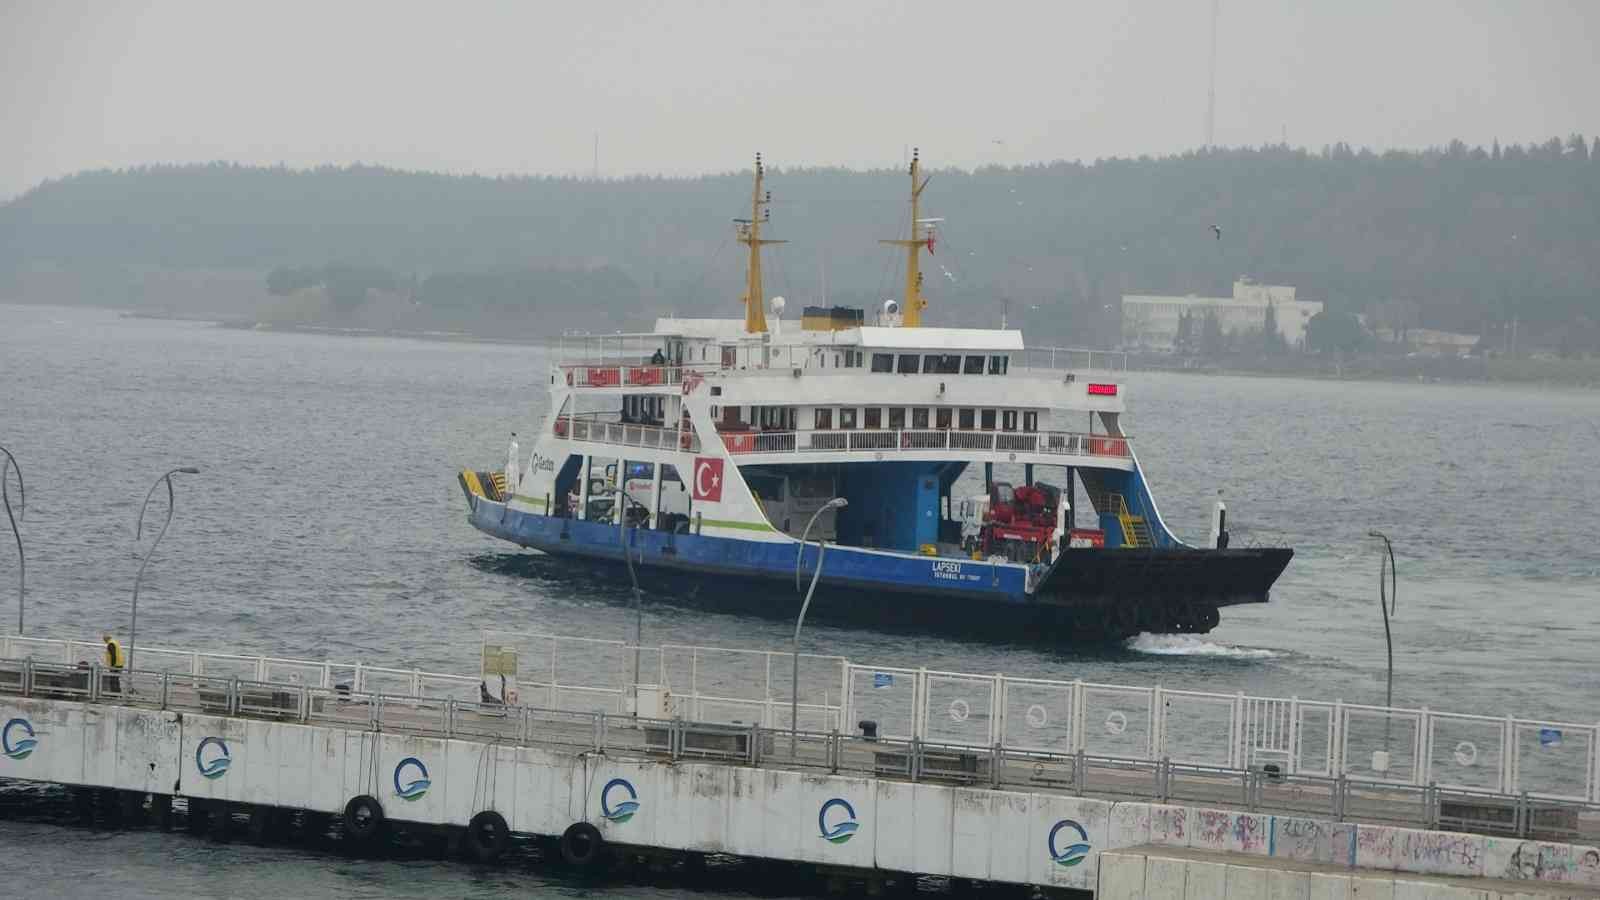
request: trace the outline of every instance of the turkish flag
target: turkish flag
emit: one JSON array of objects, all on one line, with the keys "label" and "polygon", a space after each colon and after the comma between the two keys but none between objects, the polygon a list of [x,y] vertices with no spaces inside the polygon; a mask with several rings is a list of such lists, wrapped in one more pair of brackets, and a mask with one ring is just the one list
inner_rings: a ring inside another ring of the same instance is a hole
[{"label": "turkish flag", "polygon": [[720,503],[722,492],[723,459],[697,457],[694,464],[692,494],[693,499]]}]

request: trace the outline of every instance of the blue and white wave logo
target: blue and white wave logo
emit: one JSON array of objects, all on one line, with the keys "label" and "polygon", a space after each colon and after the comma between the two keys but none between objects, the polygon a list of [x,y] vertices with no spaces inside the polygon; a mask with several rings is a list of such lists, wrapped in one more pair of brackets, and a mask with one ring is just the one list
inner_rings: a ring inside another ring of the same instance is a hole
[{"label": "blue and white wave logo", "polygon": [[[409,801],[414,801],[421,798],[427,791],[431,784],[426,766],[416,757],[406,757],[399,762],[394,771],[394,786],[396,794],[403,799]],[[402,785],[402,774],[408,767],[416,769],[416,777]]]},{"label": "blue and white wave logo", "polygon": [[8,758],[21,761],[31,755],[38,743],[35,737],[35,732],[28,720],[21,718],[11,718],[0,730],[0,747]]},{"label": "blue and white wave logo", "polygon": [[[600,797],[603,818],[618,824],[626,822],[633,817],[640,807],[635,789],[628,780],[620,778],[613,778],[602,789]],[[614,807],[610,805],[610,798],[614,789],[619,789],[625,792],[627,799],[621,801]]]},{"label": "blue and white wave logo", "polygon": [[[208,779],[217,779],[226,774],[231,764],[231,754],[226,744],[220,737],[208,736],[199,742],[195,755],[195,764],[199,774]],[[208,748],[215,748],[215,753],[207,755]]]},{"label": "blue and white wave logo", "polygon": [[[818,820],[820,834],[823,839],[835,844],[842,844],[848,842],[860,827],[854,810],[849,802],[841,798],[834,798],[825,802],[820,808]],[[844,817],[830,827],[828,823],[830,810],[843,810]]]},{"label": "blue and white wave logo", "polygon": [[[1083,862],[1091,848],[1085,829],[1078,822],[1068,819],[1063,819],[1055,824],[1048,836],[1048,849],[1051,857],[1056,864],[1066,867],[1076,866]],[[1078,841],[1058,850],[1058,837],[1064,830],[1069,831],[1068,840],[1075,834]]]}]

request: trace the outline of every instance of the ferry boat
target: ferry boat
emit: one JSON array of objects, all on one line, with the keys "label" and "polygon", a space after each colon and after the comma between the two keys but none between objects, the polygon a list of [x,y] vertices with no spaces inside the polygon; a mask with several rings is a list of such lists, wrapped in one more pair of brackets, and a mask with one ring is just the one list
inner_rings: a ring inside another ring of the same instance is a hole
[{"label": "ferry boat", "polygon": [[922,218],[920,203],[928,179],[912,155],[909,232],[889,242],[904,254],[904,297],[872,310],[807,307],[798,321],[783,319],[784,299],[763,294],[762,258],[770,197],[758,154],[748,217],[734,220],[737,240],[749,250],[742,319],[661,318],[651,333],[565,338],[548,374],[550,409],[524,459],[514,439],[505,470],[463,470],[459,476],[474,528],[550,555],[622,562],[625,551],[640,570],[681,576],[705,587],[699,598],[795,610],[789,594],[818,573],[816,605],[905,626],[975,621],[1034,636],[1098,641],[1151,633],[1205,633],[1218,625],[1222,606],[1262,602],[1292,556],[1290,548],[1228,548],[1225,512],[1218,504],[1207,546],[1189,546],[1165,525],[1121,420],[1126,407],[1125,356],[1104,352],[1026,349],[1020,330],[934,327],[927,325],[920,256],[933,252],[938,219]]}]

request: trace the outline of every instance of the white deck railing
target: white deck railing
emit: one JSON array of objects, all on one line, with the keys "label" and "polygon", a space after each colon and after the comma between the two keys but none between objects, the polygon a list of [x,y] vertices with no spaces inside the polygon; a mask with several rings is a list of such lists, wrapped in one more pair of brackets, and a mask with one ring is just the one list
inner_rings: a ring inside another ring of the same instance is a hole
[{"label": "white deck railing", "polygon": [[1014,432],[943,429],[894,430],[874,429],[870,430],[820,430],[788,432],[730,431],[718,432],[722,441],[731,454],[794,454],[859,451],[916,453],[929,450],[957,450],[987,453],[1014,452],[1130,459],[1129,439],[1125,437],[1058,431],[1036,432]]},{"label": "white deck railing", "polygon": [[[880,738],[1026,754],[1085,755],[1135,764],[1163,763],[1235,771],[1275,768],[1281,774],[1351,779],[1385,785],[1600,804],[1600,724],[1286,698],[852,664],[842,657],[803,654],[800,663],[800,728],[853,734],[862,720],[875,721]],[[786,652],[672,645],[637,647],[621,641],[487,631],[483,643],[515,651],[518,704],[550,710],[619,713],[631,695],[636,656],[640,681],[667,689],[671,716],[701,723],[788,728],[793,657]],[[480,681],[497,679],[348,663],[139,647],[135,660],[138,672],[172,673],[207,682],[231,679],[339,692],[476,702]],[[104,658],[100,643],[9,636],[0,639],[0,658],[86,667]]]}]

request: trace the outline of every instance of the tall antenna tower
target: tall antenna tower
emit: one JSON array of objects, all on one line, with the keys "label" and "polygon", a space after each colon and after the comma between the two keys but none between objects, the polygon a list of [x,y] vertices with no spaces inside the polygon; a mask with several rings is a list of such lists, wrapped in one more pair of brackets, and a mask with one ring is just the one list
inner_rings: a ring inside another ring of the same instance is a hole
[{"label": "tall antenna tower", "polygon": [[1220,0],[1213,0],[1211,31],[1211,47],[1208,88],[1208,99],[1206,121],[1205,144],[1208,149],[1214,144],[1215,90],[1217,51],[1217,26],[1219,14]]}]

